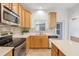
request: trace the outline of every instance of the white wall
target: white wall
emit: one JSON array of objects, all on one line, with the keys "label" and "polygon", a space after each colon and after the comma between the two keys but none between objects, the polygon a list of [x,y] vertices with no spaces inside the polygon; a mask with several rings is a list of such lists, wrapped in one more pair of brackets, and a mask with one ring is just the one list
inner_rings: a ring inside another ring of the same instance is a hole
[{"label": "white wall", "polygon": [[57,12],[57,22],[63,22],[62,31],[62,39],[67,40],[65,39],[69,39],[68,36],[68,11],[64,9],[60,9],[62,8],[58,9],[53,9],[49,11],[56,12]]},{"label": "white wall", "polygon": [[46,28],[48,28],[47,19],[48,21],[48,16],[47,11],[41,10],[34,10],[32,13],[32,28],[35,28],[36,21],[37,23],[38,21],[41,22],[45,21],[46,25]]},{"label": "white wall", "polygon": [[[68,20],[67,22],[68,18],[67,20],[68,16],[67,18],[67,10],[61,9],[52,9],[48,11],[43,10],[41,14],[40,15],[38,10],[36,10],[32,11],[32,28],[36,27],[35,26],[35,20],[43,19],[46,20],[46,26],[48,29],[48,12],[52,11],[53,12],[57,12],[57,22],[63,22],[63,26],[62,29],[63,27],[62,35],[63,35],[62,39],[68,39],[67,32],[68,31],[67,24]],[[56,31],[52,32],[55,33],[55,32]]]},{"label": "white wall", "polygon": [[[70,19],[69,23],[70,21],[69,25],[70,23],[69,29],[70,27],[70,31],[68,32],[70,32],[70,36],[72,36],[79,37],[79,4],[76,5],[72,8],[70,10],[70,16],[69,21]],[[72,19],[73,19],[73,20],[72,21]]]}]

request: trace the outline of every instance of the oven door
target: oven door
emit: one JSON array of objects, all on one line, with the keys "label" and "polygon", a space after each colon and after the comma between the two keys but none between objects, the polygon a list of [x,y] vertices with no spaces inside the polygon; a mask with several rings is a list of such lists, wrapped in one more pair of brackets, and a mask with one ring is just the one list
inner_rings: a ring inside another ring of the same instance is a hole
[{"label": "oven door", "polygon": [[25,56],[26,54],[26,50],[25,46],[26,42],[24,41],[22,44],[14,48],[14,56]]}]

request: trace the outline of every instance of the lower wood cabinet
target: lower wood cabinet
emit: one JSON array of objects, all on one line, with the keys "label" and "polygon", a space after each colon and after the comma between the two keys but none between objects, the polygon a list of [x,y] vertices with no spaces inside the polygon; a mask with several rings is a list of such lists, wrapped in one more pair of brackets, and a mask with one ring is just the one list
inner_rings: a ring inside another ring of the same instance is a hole
[{"label": "lower wood cabinet", "polygon": [[59,56],[65,56],[60,50],[59,52]]},{"label": "lower wood cabinet", "polygon": [[48,36],[31,36],[30,41],[30,48],[48,48]]},{"label": "lower wood cabinet", "polygon": [[58,56],[58,49],[52,42],[51,54],[53,56]]},{"label": "lower wood cabinet", "polygon": [[65,56],[56,46],[52,43],[51,42],[52,46],[51,51],[51,56]]}]

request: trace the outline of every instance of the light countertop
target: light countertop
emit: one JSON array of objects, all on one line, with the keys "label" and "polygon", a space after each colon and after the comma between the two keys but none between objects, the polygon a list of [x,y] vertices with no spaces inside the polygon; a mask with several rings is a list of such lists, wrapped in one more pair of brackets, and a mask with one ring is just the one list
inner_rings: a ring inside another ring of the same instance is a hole
[{"label": "light countertop", "polygon": [[26,38],[30,36],[34,36],[35,34],[35,36],[42,35],[49,35],[47,36],[52,35],[52,36],[56,35],[57,37],[57,34],[47,33],[40,34],[38,33],[28,33],[24,34],[23,35],[21,34],[16,34],[12,36],[15,38]]},{"label": "light countertop", "polygon": [[0,56],[3,56],[13,49],[13,47],[0,47]]},{"label": "light countertop", "polygon": [[69,40],[51,40],[53,39],[49,40],[62,52],[67,56],[79,56],[79,43]]}]

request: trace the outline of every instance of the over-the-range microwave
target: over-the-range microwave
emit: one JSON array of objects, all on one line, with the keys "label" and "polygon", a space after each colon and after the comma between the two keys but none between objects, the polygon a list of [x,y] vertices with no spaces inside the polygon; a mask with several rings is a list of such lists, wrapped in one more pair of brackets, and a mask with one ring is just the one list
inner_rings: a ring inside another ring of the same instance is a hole
[{"label": "over-the-range microwave", "polygon": [[1,16],[0,14],[1,18],[1,23],[3,23],[11,25],[18,25],[19,23],[19,16],[15,13],[9,9],[4,6],[1,6]]}]

